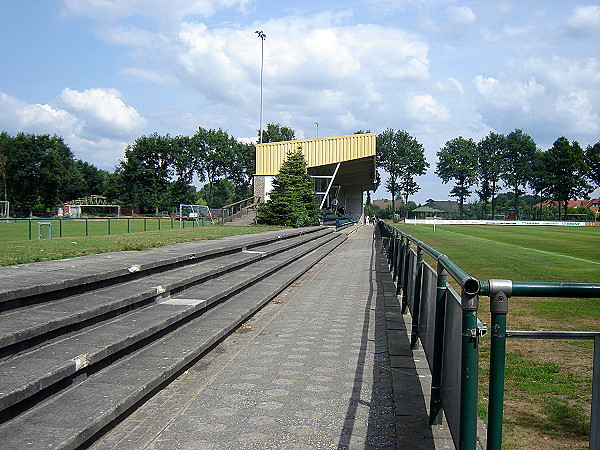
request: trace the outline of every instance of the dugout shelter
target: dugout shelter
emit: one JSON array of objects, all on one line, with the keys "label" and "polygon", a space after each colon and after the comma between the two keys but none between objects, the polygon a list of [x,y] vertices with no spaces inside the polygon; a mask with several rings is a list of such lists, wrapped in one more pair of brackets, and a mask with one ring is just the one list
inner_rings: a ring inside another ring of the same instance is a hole
[{"label": "dugout shelter", "polygon": [[343,207],[346,213],[357,219],[363,214],[363,193],[368,190],[374,190],[376,179],[376,133],[350,135],[256,144],[256,173],[254,177],[254,193],[263,202],[268,200],[274,178],[279,172],[280,168],[288,153],[300,148],[306,159],[308,172],[313,179],[319,207],[323,210]]}]

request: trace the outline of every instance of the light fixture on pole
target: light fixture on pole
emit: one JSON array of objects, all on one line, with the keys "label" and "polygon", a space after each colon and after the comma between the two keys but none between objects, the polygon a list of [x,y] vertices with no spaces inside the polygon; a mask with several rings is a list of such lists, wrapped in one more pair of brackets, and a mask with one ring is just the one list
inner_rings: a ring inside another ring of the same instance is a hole
[{"label": "light fixture on pole", "polygon": [[262,130],[263,108],[263,75],[264,53],[264,41],[266,38],[266,34],[261,30],[254,31],[261,40],[261,62],[260,85],[260,111],[259,134],[259,143],[262,143]]},{"label": "light fixture on pole", "polygon": [[314,122],[316,125],[316,136],[318,139],[319,135],[319,122]]}]

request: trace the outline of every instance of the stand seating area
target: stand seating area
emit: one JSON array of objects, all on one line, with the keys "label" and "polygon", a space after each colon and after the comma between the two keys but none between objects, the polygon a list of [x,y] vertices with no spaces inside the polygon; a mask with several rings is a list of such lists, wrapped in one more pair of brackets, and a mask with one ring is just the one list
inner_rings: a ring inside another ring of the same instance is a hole
[{"label": "stand seating area", "polygon": [[0,440],[3,448],[76,448],[89,442],[182,372],[307,270],[345,240],[346,236],[325,227],[311,227],[179,244],[152,250],[112,253],[0,268]]}]

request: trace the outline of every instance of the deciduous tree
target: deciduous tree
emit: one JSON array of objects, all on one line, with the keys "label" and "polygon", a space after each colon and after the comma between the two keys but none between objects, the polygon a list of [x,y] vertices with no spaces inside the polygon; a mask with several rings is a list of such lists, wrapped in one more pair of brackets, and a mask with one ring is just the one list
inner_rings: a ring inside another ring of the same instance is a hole
[{"label": "deciduous tree", "polygon": [[439,159],[437,165],[435,173],[446,183],[452,180],[456,181],[453,189],[451,190],[450,195],[459,199],[459,209],[460,218],[463,218],[464,206],[464,201],[471,193],[470,188],[477,182],[478,162],[477,147],[472,138],[466,139],[461,136],[460,137],[447,141],[445,145],[437,154]]},{"label": "deciduous tree", "polygon": [[388,178],[385,183],[385,187],[390,193],[392,197],[392,204],[395,209],[395,202],[396,194],[399,193],[403,196],[405,205],[410,195],[414,195],[420,188],[414,179],[416,176],[423,175],[429,166],[424,154],[424,147],[413,137],[407,131],[401,130],[395,131],[392,129],[387,129],[377,136],[376,144],[377,156],[377,164],[388,173]]},{"label": "deciduous tree", "polygon": [[488,211],[488,206],[491,202],[491,212],[492,218],[495,214],[495,198],[500,189],[500,175],[502,171],[502,159],[501,155],[505,145],[506,139],[502,134],[491,132],[477,143],[478,170],[479,188],[476,192],[484,205],[484,216]]},{"label": "deciduous tree", "polygon": [[594,183],[596,187],[600,188],[600,140],[592,146],[587,146],[585,154],[585,160],[588,167],[588,171],[587,175],[588,179]]},{"label": "deciduous tree", "polygon": [[506,144],[501,154],[503,161],[503,169],[501,177],[512,190],[515,200],[515,214],[518,218],[519,197],[525,193],[524,189],[529,181],[532,170],[532,162],[534,159],[537,146],[534,140],[520,129],[517,129],[506,136]]},{"label": "deciduous tree", "polygon": [[[552,147],[546,153],[546,169],[551,180],[550,191],[554,199],[564,205],[564,213],[566,216],[568,204],[568,200],[586,195],[592,190],[591,186],[586,183],[585,176],[588,171],[588,167],[585,162],[585,155],[583,150],[577,141],[570,142],[566,137],[560,137],[554,143]],[[561,215],[559,210],[559,220]]]},{"label": "deciduous tree", "polygon": [[[274,142],[289,141],[295,139],[295,131],[291,127],[283,126],[279,124],[267,123],[267,128],[262,130],[262,143]],[[260,129],[259,131],[259,138],[260,136]]]}]

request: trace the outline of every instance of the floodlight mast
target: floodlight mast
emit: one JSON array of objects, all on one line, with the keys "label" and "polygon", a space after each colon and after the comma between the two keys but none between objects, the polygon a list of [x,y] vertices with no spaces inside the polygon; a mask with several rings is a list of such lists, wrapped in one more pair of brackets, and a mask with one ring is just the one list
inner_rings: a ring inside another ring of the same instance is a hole
[{"label": "floodlight mast", "polygon": [[264,41],[266,38],[266,34],[261,30],[254,31],[261,40],[261,61],[260,84],[260,110],[259,133],[259,143],[263,144],[262,143],[263,139],[262,132],[263,110],[263,77],[264,55]]}]

